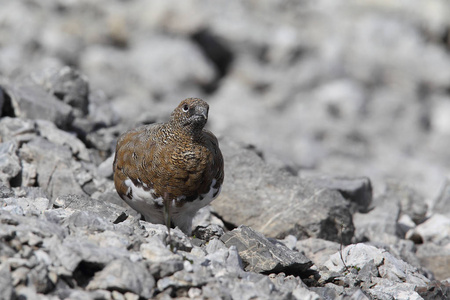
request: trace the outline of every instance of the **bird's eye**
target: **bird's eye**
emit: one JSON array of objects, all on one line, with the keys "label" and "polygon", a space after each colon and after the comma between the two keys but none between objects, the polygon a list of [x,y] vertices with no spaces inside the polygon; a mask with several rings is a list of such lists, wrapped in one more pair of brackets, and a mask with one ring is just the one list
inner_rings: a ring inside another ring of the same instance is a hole
[{"label": "bird's eye", "polygon": [[189,110],[189,106],[186,104],[185,104],[182,109],[185,113],[186,112]]}]

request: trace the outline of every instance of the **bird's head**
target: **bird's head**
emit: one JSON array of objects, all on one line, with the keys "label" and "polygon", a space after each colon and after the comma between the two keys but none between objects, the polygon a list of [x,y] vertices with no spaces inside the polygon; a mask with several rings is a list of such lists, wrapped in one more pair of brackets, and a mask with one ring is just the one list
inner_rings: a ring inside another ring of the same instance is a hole
[{"label": "bird's head", "polygon": [[207,121],[208,117],[209,106],[206,102],[201,99],[197,98],[187,98],[180,103],[176,109],[172,112],[170,122],[172,122],[178,126],[189,129],[190,130],[197,131],[197,130],[201,131],[205,125]]}]

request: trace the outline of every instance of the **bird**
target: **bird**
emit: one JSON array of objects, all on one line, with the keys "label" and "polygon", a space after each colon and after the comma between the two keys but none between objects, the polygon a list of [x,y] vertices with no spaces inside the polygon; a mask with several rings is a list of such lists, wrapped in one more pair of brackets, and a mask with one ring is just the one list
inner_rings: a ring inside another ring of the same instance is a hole
[{"label": "bird", "polygon": [[170,228],[177,227],[186,234],[190,235],[192,231],[192,220],[199,209],[211,203],[220,193],[224,178],[224,162],[217,138],[214,134],[204,128],[208,120],[209,104],[200,98],[186,98],[172,112],[168,122],[145,125],[125,132],[118,138],[113,165],[114,179],[115,188],[120,197],[132,208],[141,214],[148,222],[167,225],[170,238]]}]

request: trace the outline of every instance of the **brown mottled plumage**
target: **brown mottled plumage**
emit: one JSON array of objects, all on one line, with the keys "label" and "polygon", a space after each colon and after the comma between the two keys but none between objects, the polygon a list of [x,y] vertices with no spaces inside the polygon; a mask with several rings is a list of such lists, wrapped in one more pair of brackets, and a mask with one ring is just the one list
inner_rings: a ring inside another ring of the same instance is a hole
[{"label": "brown mottled plumage", "polygon": [[134,209],[142,214],[148,222],[165,224],[164,204],[170,213],[172,226],[177,226],[186,233],[191,233],[192,219],[197,211],[202,207],[210,203],[219,193],[224,178],[223,159],[216,137],[210,132],[203,129],[207,121],[209,106],[205,101],[197,98],[189,98],[182,101],[172,113],[170,119],[167,123],[146,125],[126,132],[118,139],[113,167],[115,187],[120,197]]}]

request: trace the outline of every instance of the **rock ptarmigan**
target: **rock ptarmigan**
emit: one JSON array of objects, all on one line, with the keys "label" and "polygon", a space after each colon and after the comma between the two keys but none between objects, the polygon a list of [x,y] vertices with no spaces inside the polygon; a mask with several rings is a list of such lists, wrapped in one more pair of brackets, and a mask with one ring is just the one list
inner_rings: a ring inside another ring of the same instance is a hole
[{"label": "rock ptarmigan", "polygon": [[147,222],[165,224],[172,227],[178,226],[186,235],[191,233],[192,220],[198,210],[211,202],[220,192],[224,177],[224,163],[217,139],[211,132],[204,129],[208,117],[209,105],[203,100],[196,98],[189,98],[182,101],[172,113],[169,122],[142,126],[124,133],[118,139],[113,166],[115,187],[121,198],[130,206],[143,215]]}]

